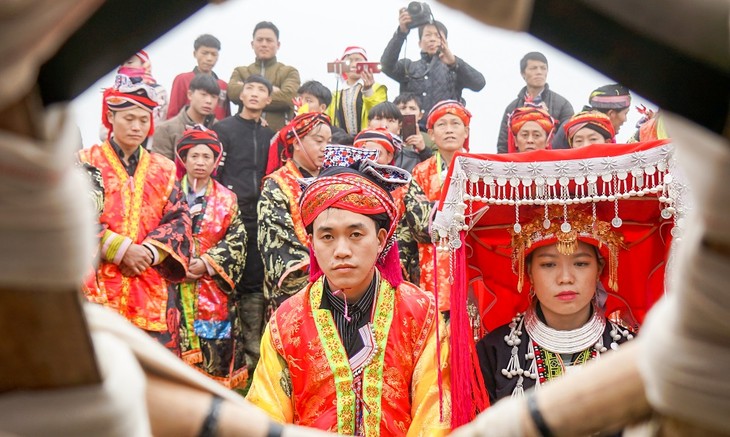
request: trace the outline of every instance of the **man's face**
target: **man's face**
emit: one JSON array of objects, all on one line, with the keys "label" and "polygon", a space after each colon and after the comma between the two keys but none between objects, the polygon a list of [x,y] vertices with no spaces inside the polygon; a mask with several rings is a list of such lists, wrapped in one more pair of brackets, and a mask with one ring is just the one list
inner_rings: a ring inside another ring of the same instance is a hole
[{"label": "man's face", "polygon": [[211,94],[201,89],[195,90],[188,90],[187,96],[190,102],[190,108],[199,115],[204,117],[213,113],[218,102],[219,96]]},{"label": "man's face", "polygon": [[628,112],[630,108],[629,107],[619,110],[614,110],[612,109],[607,112],[607,116],[608,116],[613,126],[616,133],[618,133],[621,127],[626,121]]},{"label": "man's face", "polygon": [[215,162],[215,157],[212,150],[206,144],[199,144],[189,150],[184,160],[185,167],[189,180],[196,179],[206,180],[213,173]]},{"label": "man's face", "polygon": [[309,112],[320,112],[320,113],[324,112],[327,108],[325,104],[320,102],[318,98],[313,95],[309,93],[303,93],[298,96],[301,98],[302,104],[308,104]]},{"label": "man's face", "polygon": [[522,76],[526,83],[529,87],[540,88],[544,87],[547,79],[548,67],[546,63],[536,60],[528,60]]},{"label": "man's face", "polygon": [[245,83],[240,94],[240,98],[245,108],[251,110],[262,110],[271,102],[271,98],[268,89],[264,84],[256,82],[252,82],[248,83]]},{"label": "man's face", "polygon": [[520,129],[515,136],[515,144],[518,152],[523,152],[528,151],[545,149],[547,145],[547,134],[537,122],[533,121],[527,121]]},{"label": "man's face", "polygon": [[407,102],[399,104],[398,107],[402,115],[415,115],[418,121],[422,116],[421,110],[415,100],[411,100]]},{"label": "man's face", "polygon": [[258,60],[268,60],[275,57],[280,47],[280,43],[273,30],[268,28],[264,28],[256,31],[251,45]]},{"label": "man's face", "polygon": [[329,208],[321,213],[313,222],[312,244],[319,264],[332,290],[342,290],[346,296],[360,293],[367,289],[373,277],[375,264],[378,257],[385,245],[387,233],[385,229],[376,230],[376,224],[370,217],[346,210],[335,208]]},{"label": "man's face", "polygon": [[117,144],[124,149],[130,150],[140,145],[147,137],[151,126],[152,114],[144,109],[137,107],[120,111],[107,111],[107,120],[111,123],[114,139]]},{"label": "man's face", "polygon": [[219,56],[219,50],[211,47],[201,46],[196,50],[194,52],[194,56],[197,62],[198,68],[201,72],[206,74],[210,73],[216,64]]},{"label": "man's face", "polygon": [[434,124],[433,129],[429,130],[429,134],[439,150],[453,152],[460,151],[469,135],[469,127],[465,125],[463,121],[458,116],[451,114],[446,114],[437,120]]},{"label": "man's face", "polygon": [[422,51],[430,55],[433,55],[440,49],[442,40],[446,40],[445,36],[439,31],[435,25],[425,25],[422,36],[419,42],[419,46]]},{"label": "man's face", "polygon": [[298,164],[302,166],[311,173],[318,170],[322,166],[324,159],[324,153],[326,146],[331,142],[331,127],[325,124],[320,124],[305,136],[301,138],[301,142],[294,145],[293,157]]}]

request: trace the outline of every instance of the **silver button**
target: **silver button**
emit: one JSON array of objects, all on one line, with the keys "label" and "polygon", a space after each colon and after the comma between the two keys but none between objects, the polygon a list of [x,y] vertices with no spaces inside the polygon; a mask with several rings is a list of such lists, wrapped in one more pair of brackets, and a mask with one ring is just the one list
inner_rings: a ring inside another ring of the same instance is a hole
[{"label": "silver button", "polygon": [[422,93],[423,96],[427,96],[427,93],[425,92]]},{"label": "silver button", "polygon": [[425,78],[423,79],[428,80],[428,76],[427,75],[423,77]]}]

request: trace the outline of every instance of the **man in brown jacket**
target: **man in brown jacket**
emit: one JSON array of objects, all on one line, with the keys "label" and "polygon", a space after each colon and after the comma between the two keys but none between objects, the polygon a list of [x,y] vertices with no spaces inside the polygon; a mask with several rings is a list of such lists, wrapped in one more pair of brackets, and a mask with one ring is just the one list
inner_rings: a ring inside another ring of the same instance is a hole
[{"label": "man in brown jacket", "polygon": [[253,40],[251,44],[256,57],[255,62],[247,66],[240,66],[235,68],[228,83],[228,94],[233,102],[239,106],[239,113],[241,108],[241,103],[238,97],[243,87],[243,83],[250,75],[257,74],[266,78],[273,86],[272,101],[265,109],[262,118],[272,130],[277,131],[286,125],[293,117],[293,106],[292,99],[297,96],[297,91],[300,85],[300,78],[299,73],[294,67],[288,66],[277,61],[276,55],[280,45],[278,28],[271,22],[263,21],[256,25],[253,32]]}]

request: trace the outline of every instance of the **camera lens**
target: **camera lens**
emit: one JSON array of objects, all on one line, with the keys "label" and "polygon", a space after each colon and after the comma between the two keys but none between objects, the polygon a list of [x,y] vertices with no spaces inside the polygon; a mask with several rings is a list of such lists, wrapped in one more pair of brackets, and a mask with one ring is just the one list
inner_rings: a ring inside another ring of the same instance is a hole
[{"label": "camera lens", "polygon": [[407,8],[408,13],[412,15],[416,15],[421,13],[422,11],[422,4],[419,2],[410,2]]}]

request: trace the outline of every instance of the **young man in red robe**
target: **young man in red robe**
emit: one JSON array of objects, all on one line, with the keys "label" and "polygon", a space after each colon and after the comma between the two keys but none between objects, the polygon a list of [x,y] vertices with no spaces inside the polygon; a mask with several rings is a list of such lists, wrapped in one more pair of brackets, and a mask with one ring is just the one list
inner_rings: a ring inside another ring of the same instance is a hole
[{"label": "young man in red robe", "polygon": [[109,133],[106,141],[79,152],[79,160],[98,168],[102,175],[104,190],[104,211],[99,218],[102,229],[100,236],[98,269],[86,279],[84,290],[90,300],[114,309],[173,351],[179,354],[179,313],[176,308],[177,292],[174,283],[185,279],[191,244],[191,219],[177,179],[173,162],[161,155],[148,153],[144,145],[153,132],[154,90],[143,83],[133,83],[125,76],[119,75],[114,86],[104,91],[102,120]]},{"label": "young man in red robe", "polygon": [[323,169],[318,176],[304,191],[300,202],[301,216],[311,244],[310,283],[278,308],[270,320],[261,342],[261,357],[247,398],[279,422],[294,423],[347,435],[390,436],[445,435],[450,428],[448,350],[439,341],[446,333],[432,296],[409,283],[403,282],[393,235],[399,218],[398,211],[389,191],[409,181],[411,175],[400,169],[375,163],[376,152],[340,146],[327,147]]}]

